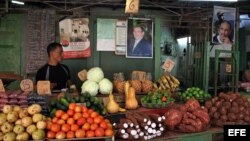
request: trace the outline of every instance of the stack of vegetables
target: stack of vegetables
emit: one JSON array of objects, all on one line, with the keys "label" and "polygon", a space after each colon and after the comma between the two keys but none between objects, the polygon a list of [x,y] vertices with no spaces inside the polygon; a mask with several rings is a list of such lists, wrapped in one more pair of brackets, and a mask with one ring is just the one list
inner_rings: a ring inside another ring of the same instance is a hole
[{"label": "stack of vegetables", "polygon": [[43,115],[44,115],[48,116],[49,114],[48,109],[49,111],[47,104],[48,106],[48,101],[47,101],[49,96],[47,95],[39,95],[36,93],[33,93],[29,94],[27,101],[28,99],[28,105],[37,104],[38,104],[42,107],[42,111],[41,111]]},{"label": "stack of vegetables", "polygon": [[97,67],[93,67],[95,68],[91,68],[87,73],[87,80],[83,83],[81,89],[82,87],[82,93],[83,93],[87,92],[91,94],[90,95],[94,96],[98,94],[98,90],[101,94],[109,94],[113,89],[113,85],[111,81],[109,79],[105,78],[104,79],[104,74],[101,68]]},{"label": "stack of vegetables", "polygon": [[3,108],[3,113],[0,113],[0,124],[1,128],[0,133],[0,140],[9,141],[26,141],[31,139],[36,140],[41,140],[45,138],[46,121],[46,117],[40,113],[42,109],[40,105],[36,104],[32,104],[27,108],[21,108],[20,106],[16,106],[6,105]]},{"label": "stack of vegetables", "polygon": [[28,106],[27,97],[29,93],[27,92],[23,92],[20,90],[14,90],[16,91],[12,91],[0,92],[0,110],[2,110],[3,106],[7,104],[8,105],[18,105],[22,107],[23,108],[29,107]]},{"label": "stack of vegetables", "polygon": [[91,95],[87,92],[83,93],[80,94],[75,96],[71,96],[70,93],[66,92],[67,93],[64,93],[62,97],[58,98],[52,98],[49,103],[49,106],[48,106],[50,110],[50,117],[53,117],[56,111],[56,110],[61,109],[59,110],[67,111],[68,109],[69,103],[82,103],[80,104],[87,106],[85,107],[90,108],[92,109],[98,113],[104,115],[106,114],[106,110],[101,101],[96,97]]},{"label": "stack of vegetables", "polygon": [[249,102],[247,97],[243,96],[242,96],[238,93],[234,93],[230,92],[226,93],[221,92],[218,97],[217,95],[211,99],[212,100],[206,101],[205,105],[209,112],[209,116],[211,117],[212,124],[217,126],[222,127],[225,125],[236,125],[234,124],[241,125],[245,125],[250,124],[250,102]]},{"label": "stack of vegetables", "polygon": [[178,108],[172,108],[168,110],[165,114],[166,120],[165,119],[165,124],[169,130],[177,130],[183,132],[190,133],[194,132],[198,132],[206,130],[210,125],[210,117],[209,117],[207,109],[205,107],[201,107],[199,103],[196,99],[190,99],[183,105],[182,105]]},{"label": "stack of vegetables", "polygon": [[65,112],[62,110],[56,110],[55,115],[52,119],[52,120],[47,122],[47,127],[48,131],[47,134],[47,138],[52,139],[64,139],[83,138],[102,137],[109,136],[107,137],[113,136],[113,128],[109,120],[100,115],[92,109],[89,109],[85,106],[81,106],[74,103],[70,103],[67,111]]},{"label": "stack of vegetables", "polygon": [[165,129],[164,128],[164,121],[165,117],[157,114],[151,113],[143,113],[138,112],[134,113],[127,112],[125,115],[125,118],[121,118],[118,124],[116,123],[114,123],[114,124],[117,129],[117,135],[119,138],[131,140],[137,139],[148,140],[162,135],[162,133]]}]

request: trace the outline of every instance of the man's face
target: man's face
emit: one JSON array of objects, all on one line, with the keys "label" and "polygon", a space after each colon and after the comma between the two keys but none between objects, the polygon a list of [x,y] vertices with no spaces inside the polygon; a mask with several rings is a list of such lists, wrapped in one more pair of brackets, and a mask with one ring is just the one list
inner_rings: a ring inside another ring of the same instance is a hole
[{"label": "man's face", "polygon": [[230,25],[227,23],[223,23],[220,25],[219,32],[220,38],[223,39],[226,37],[229,37],[230,35],[231,30],[230,29]]},{"label": "man's face", "polygon": [[54,51],[51,51],[50,56],[51,58],[55,60],[59,63],[62,59],[62,55],[63,51],[61,47],[57,47]]},{"label": "man's face", "polygon": [[144,34],[144,33],[140,27],[135,27],[133,31],[133,33],[135,40],[139,40],[139,39],[143,38]]}]

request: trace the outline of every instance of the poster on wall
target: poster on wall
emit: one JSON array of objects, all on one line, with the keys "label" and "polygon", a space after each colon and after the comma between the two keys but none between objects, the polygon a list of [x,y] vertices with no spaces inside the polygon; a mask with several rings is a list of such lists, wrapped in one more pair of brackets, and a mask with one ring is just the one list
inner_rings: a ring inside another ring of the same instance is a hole
[{"label": "poster on wall", "polygon": [[62,43],[63,49],[63,57],[66,58],[86,58],[91,56],[90,42],[89,37],[89,32],[90,34],[88,23],[89,25],[89,19],[87,18],[76,18],[74,19],[66,19],[59,22],[60,40],[61,45]]},{"label": "poster on wall", "polygon": [[97,51],[115,51],[115,33],[116,23],[116,19],[104,19],[98,18],[97,21]]},{"label": "poster on wall", "polygon": [[115,45],[116,45],[115,52],[116,55],[125,55],[126,53],[126,44],[127,28],[127,21],[119,20],[117,20],[116,23],[116,38],[115,42],[116,40]]},{"label": "poster on wall", "polygon": [[214,6],[213,18],[212,29],[212,43],[217,44],[221,44],[230,45],[234,44],[235,32],[235,26],[236,12],[236,8]]},{"label": "poster on wall", "polygon": [[153,23],[151,19],[137,18],[129,18],[127,21],[127,40],[126,57],[129,58],[153,58]]}]

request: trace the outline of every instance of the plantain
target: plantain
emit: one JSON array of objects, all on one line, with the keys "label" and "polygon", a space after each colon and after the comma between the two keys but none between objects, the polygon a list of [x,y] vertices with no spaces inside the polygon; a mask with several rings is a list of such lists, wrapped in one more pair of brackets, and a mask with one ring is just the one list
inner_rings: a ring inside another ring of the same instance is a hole
[{"label": "plantain", "polygon": [[175,76],[169,75],[173,82],[177,84],[179,87],[180,83],[179,80],[174,77]]},{"label": "plantain", "polygon": [[175,84],[173,83],[169,75],[165,75],[165,77],[167,80],[169,84],[171,89],[174,89]]},{"label": "plantain", "polygon": [[166,79],[163,74],[160,78],[164,85],[167,81]]},{"label": "plantain", "polygon": [[161,79],[158,79],[158,82],[163,89],[167,89],[167,87],[162,83]]}]

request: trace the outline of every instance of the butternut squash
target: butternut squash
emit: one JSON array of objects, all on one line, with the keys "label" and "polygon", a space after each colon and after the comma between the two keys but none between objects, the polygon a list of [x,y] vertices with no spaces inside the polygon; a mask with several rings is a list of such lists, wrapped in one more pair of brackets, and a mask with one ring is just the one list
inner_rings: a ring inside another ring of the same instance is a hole
[{"label": "butternut squash", "polygon": [[109,114],[110,113],[124,112],[127,110],[125,109],[120,107],[118,103],[114,100],[114,97],[112,93],[110,93],[109,96],[109,100],[106,107]]},{"label": "butternut squash", "polygon": [[126,109],[136,109],[138,106],[138,102],[135,95],[135,89],[133,87],[129,87],[128,92],[126,98],[125,106],[126,104]]}]

